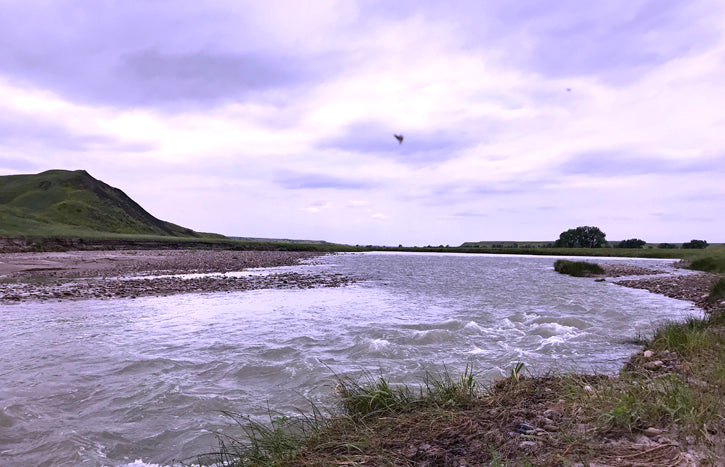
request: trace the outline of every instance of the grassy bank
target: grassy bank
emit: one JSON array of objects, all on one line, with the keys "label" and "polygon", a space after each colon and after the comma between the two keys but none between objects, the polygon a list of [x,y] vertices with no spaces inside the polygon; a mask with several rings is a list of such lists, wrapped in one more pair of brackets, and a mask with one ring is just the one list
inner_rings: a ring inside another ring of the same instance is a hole
[{"label": "grassy bank", "polygon": [[0,237],[0,252],[29,251],[60,251],[83,250],[125,250],[138,249],[147,250],[152,249],[223,250],[292,251],[341,252],[361,251],[364,249],[330,243],[313,243],[274,241],[237,240],[221,237],[212,236],[201,238],[146,235],[111,234],[100,235],[78,237],[48,236]]},{"label": "grassy bank", "polygon": [[258,239],[238,239],[203,233],[198,237],[176,237],[153,235],[80,231],[44,235],[40,232],[32,236],[3,236],[0,231],[0,251],[10,251],[4,246],[13,245],[26,251],[50,251],[80,249],[141,249],[164,248],[201,249],[270,250],[340,252],[361,252],[366,251],[432,253],[501,254],[512,255],[561,256],[584,257],[612,257],[678,259],[694,262],[701,259],[700,267],[705,268],[717,267],[716,272],[725,272],[725,246],[712,246],[704,250],[656,248],[636,249],[610,248],[565,248],[531,247],[502,248],[429,246],[425,247],[394,247],[349,245],[324,242],[287,241]]},{"label": "grassy bank", "polygon": [[720,317],[667,324],[646,342],[645,351],[633,356],[618,376],[570,374],[527,375],[521,365],[511,369],[509,377],[481,386],[470,367],[457,379],[448,374],[430,375],[419,387],[393,386],[382,377],[356,381],[340,377],[337,386],[338,410],[324,416],[319,409],[302,418],[277,417],[264,425],[237,418],[246,435],[241,439],[222,438],[221,451],[207,460],[233,466],[262,465],[299,466],[342,465],[589,465],[702,465],[717,465],[724,454],[725,414],[722,395],[725,391],[725,321]]},{"label": "grassy bank", "polygon": [[[480,383],[470,366],[459,377],[447,373],[428,376],[418,387],[393,385],[383,377],[368,376],[360,380],[338,377],[335,407],[327,412],[314,407],[308,415],[299,417],[271,417],[268,424],[253,423],[243,417],[235,417],[241,428],[240,438],[220,438],[220,451],[200,460],[230,466],[267,465],[290,466],[348,465],[398,466],[403,465],[492,465],[496,466],[585,465],[651,466],[697,465],[718,466],[725,454],[725,317],[721,309],[703,318],[665,324],[643,341],[644,349],[631,357],[617,376],[555,373],[532,375],[521,363],[510,369],[508,376],[492,383]],[[724,255],[717,253],[712,258],[692,265],[722,272]],[[725,278],[712,289],[711,298],[719,301],[725,292]]]}]

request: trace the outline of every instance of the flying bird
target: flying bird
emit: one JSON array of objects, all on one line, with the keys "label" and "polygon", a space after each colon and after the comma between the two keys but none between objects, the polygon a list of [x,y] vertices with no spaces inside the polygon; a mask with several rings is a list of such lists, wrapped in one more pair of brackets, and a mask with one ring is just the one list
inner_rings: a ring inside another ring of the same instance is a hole
[{"label": "flying bird", "polygon": [[401,135],[395,134],[394,133],[394,137],[398,140],[399,144],[402,144],[404,138],[402,134]]}]

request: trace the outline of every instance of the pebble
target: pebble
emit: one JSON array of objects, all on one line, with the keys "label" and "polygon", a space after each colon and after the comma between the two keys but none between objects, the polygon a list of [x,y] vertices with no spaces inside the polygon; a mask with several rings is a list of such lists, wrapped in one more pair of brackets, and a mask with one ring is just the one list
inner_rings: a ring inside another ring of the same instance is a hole
[{"label": "pebble", "polygon": [[644,355],[645,358],[651,358],[654,354],[655,353],[651,350],[646,350],[643,355]]},{"label": "pebble", "polygon": [[16,276],[19,280],[0,282],[0,303],[13,303],[28,301],[135,298],[142,296],[162,296],[185,293],[241,291],[268,288],[293,288],[334,287],[346,286],[355,281],[352,277],[335,274],[303,274],[290,272],[261,276],[231,277],[219,275],[188,279],[176,276],[152,278],[145,277],[129,278],[140,273],[169,274],[203,273],[237,271],[254,267],[269,267],[299,264],[300,260],[311,258],[316,255],[293,252],[173,251],[165,252],[161,258],[149,257],[149,252],[144,252],[146,256],[135,263],[126,253],[124,266],[100,270],[87,269],[73,270],[64,270],[65,281],[44,282],[36,279],[45,277],[44,271]]}]

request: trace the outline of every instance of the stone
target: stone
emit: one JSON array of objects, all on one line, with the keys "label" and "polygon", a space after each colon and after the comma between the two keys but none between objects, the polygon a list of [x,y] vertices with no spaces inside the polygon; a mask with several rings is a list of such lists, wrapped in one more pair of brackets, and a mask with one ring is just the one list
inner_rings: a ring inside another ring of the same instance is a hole
[{"label": "stone", "polygon": [[516,432],[522,434],[532,434],[536,432],[535,427],[526,423],[521,423],[516,427]]},{"label": "stone", "polygon": [[661,368],[664,364],[664,362],[660,360],[653,360],[655,361],[651,361],[647,362],[643,365],[645,369],[651,370],[655,370]]},{"label": "stone", "polygon": [[663,430],[655,428],[656,427],[650,427],[641,432],[645,435],[652,438],[661,435],[663,432]]},{"label": "stone", "polygon": [[654,354],[655,353],[651,350],[646,350],[643,355],[644,355],[645,358],[651,358]]}]

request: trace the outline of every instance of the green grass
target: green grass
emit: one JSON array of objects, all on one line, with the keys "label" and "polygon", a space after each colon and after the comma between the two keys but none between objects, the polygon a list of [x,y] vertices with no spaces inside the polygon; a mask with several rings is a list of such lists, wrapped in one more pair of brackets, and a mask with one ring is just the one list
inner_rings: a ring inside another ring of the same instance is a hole
[{"label": "green grass", "polygon": [[703,250],[694,256],[690,263],[690,268],[693,269],[707,272],[720,273],[725,273],[725,248],[721,247],[715,248],[710,248]]},{"label": "green grass", "polygon": [[582,277],[592,275],[604,274],[604,270],[597,264],[589,262],[581,261],[557,260],[554,264],[555,271],[563,274],[567,274],[576,277]]}]

